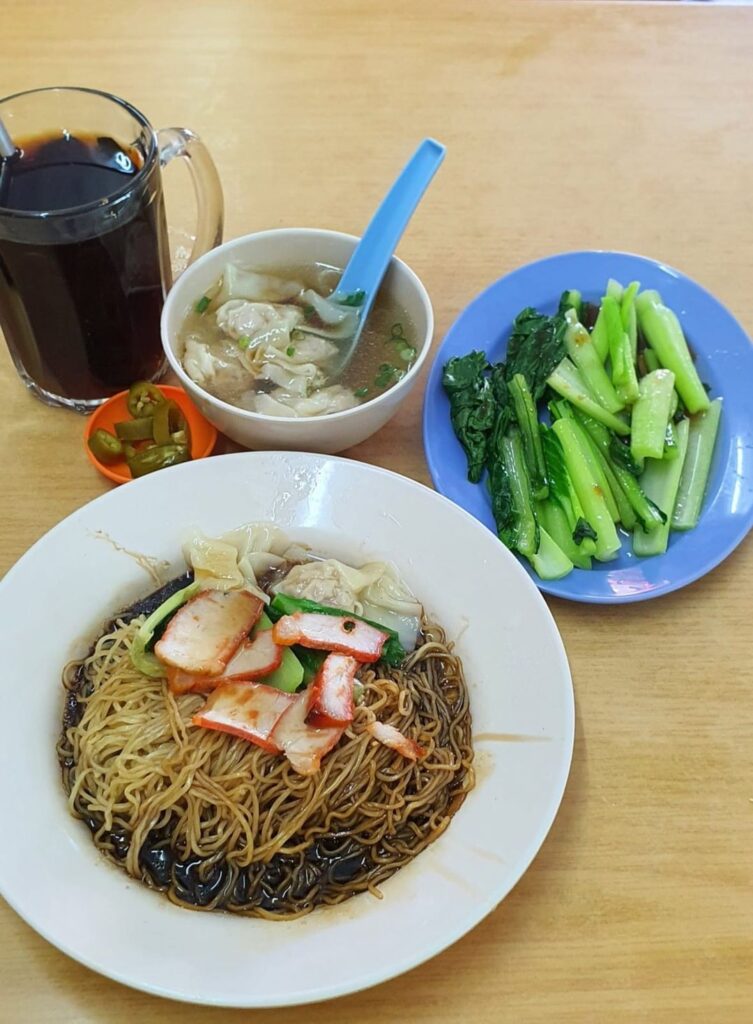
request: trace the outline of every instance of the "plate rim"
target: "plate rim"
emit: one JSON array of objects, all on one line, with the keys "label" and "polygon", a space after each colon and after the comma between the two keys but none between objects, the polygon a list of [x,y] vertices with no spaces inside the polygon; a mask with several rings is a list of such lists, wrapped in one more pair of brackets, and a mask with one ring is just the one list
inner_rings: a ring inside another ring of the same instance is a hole
[{"label": "plate rim", "polygon": [[[575,695],[572,674],[563,638],[551,611],[530,577],[512,553],[502,549],[512,569],[536,595],[534,599],[543,615],[553,646],[563,697],[562,734],[557,738],[562,750],[559,773],[549,791],[547,803],[536,830],[519,859],[520,869],[500,886],[474,903],[451,930],[442,932],[441,937],[423,947],[417,955],[410,955],[386,969],[376,968],[354,982],[347,979],[302,992],[291,998],[282,993],[276,998],[240,1000],[177,991],[165,986],[141,982],[88,956],[81,955],[43,923],[29,918],[22,912],[12,894],[7,892],[0,876],[0,896],[33,930],[61,952],[99,974],[133,989],[186,1004],[252,1009],[306,1005],[362,991],[405,974],[452,946],[497,908],[528,871],[549,835],[560,808],[571,772],[576,728]],[[453,514],[468,520],[471,529],[489,532],[473,515],[444,495],[419,481],[383,467],[338,456],[286,451],[245,451],[216,456],[210,461],[241,462],[263,461],[279,456],[317,463],[336,462],[381,476],[395,477],[403,486],[427,492],[431,499],[445,504]],[[116,502],[122,488],[113,487],[70,513],[39,537],[15,562],[0,581],[0,594],[7,590],[35,551],[95,506]],[[207,466],[209,459],[171,467],[168,472],[190,474],[194,465]],[[128,486],[146,489],[154,485],[150,476],[129,482]]]},{"label": "plate rim", "polygon": [[[535,259],[517,266],[489,283],[468,302],[453,320],[437,348],[425,386],[421,420],[424,454],[433,485],[443,497],[449,497],[442,489],[439,481],[441,474],[431,446],[428,442],[431,398],[440,390],[441,361],[440,356],[447,340],[470,309],[483,301],[492,290],[502,282],[546,264],[552,264],[575,257],[608,257],[627,258],[658,269],[692,288],[730,319],[753,350],[753,340],[735,315],[711,291],[684,272],[661,260],[625,250],[597,249],[579,249],[562,251]],[[589,593],[581,594],[561,585],[563,580],[545,581],[524,566],[520,557],[512,555],[537,588],[550,596],[577,603],[604,605],[632,604],[664,597],[696,582],[712,572],[740,546],[753,527],[753,504],[746,519],[740,521],[738,533],[700,566],[648,590],[626,594],[604,593]],[[495,535],[491,527],[482,522],[483,526]]]}]

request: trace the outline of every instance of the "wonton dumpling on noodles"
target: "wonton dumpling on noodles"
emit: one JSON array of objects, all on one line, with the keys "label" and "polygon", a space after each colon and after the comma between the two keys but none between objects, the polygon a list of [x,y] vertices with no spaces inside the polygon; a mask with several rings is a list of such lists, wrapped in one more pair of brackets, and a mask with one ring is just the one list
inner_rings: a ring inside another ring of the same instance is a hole
[{"label": "wonton dumpling on noodles", "polygon": [[[286,534],[273,524],[261,522],[251,522],[217,537],[209,537],[197,529],[190,531],[184,543],[183,550],[186,563],[193,568],[195,579],[201,582],[202,588],[223,590],[245,588],[261,597],[265,602],[269,599],[258,587],[258,579],[271,569],[284,563],[291,544]],[[300,555],[300,546],[294,553]]]},{"label": "wonton dumpling on noodles", "polygon": [[414,649],[423,611],[422,606],[409,589],[394,566],[383,562],[367,563],[358,570],[335,559],[307,562],[293,567],[275,590],[292,596],[304,598],[363,615],[396,630],[406,651]]}]

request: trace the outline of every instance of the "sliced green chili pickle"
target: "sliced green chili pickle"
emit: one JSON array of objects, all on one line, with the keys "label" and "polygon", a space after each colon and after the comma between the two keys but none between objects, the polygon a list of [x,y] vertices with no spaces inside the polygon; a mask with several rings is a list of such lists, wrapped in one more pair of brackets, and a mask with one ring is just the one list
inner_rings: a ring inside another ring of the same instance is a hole
[{"label": "sliced green chili pickle", "polygon": [[88,441],[88,445],[93,455],[101,462],[105,464],[110,464],[119,461],[123,456],[123,447],[119,439],[107,431],[101,428],[94,431]]}]

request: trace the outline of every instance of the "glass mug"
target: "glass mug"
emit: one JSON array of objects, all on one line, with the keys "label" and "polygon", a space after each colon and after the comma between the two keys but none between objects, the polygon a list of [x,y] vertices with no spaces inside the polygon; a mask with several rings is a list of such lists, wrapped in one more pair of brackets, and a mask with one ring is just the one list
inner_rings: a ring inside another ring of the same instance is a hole
[{"label": "glass mug", "polygon": [[163,301],[172,279],[160,169],[176,156],[187,161],[196,191],[198,219],[191,261],[222,240],[223,200],[219,177],[206,148],[194,133],[178,127],[155,132],[144,116],[127,102],[101,91],[75,88],[48,88],[21,93],[0,100],[0,115],[17,149],[16,156],[0,161],[0,324],[19,375],[29,390],[44,402],[88,413],[108,397],[139,379],[155,380],[164,372],[165,362],[160,337],[160,318]]}]

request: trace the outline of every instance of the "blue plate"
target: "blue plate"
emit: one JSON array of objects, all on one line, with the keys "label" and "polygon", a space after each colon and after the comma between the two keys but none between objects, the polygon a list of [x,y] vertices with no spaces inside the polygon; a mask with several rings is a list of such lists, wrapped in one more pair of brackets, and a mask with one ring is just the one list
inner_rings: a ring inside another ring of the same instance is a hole
[{"label": "blue plate", "polygon": [[467,481],[465,455],[454,434],[449,417],[449,403],[441,384],[442,368],[449,358],[477,349],[485,351],[493,363],[503,358],[514,317],[527,305],[552,314],[565,288],[579,289],[586,299],[598,301],[610,276],[625,284],[637,279],[643,288],[655,288],[678,316],[696,355],[700,376],[724,402],[719,435],[701,519],[695,530],[671,534],[667,553],[649,559],[633,556],[628,535],[618,558],[610,563],[595,563],[591,571],[574,569],[565,579],[542,582],[523,559],[523,564],[541,590],[560,597],[584,602],[617,603],[644,600],[666,594],[700,578],[726,558],[745,537],[753,522],[753,346],[739,323],[710,293],[671,267],[637,255],[605,252],[575,252],[550,257],[519,268],[492,284],[463,311],[449,331],[434,360],[425,395],[423,430],[426,457],[435,487],[494,531],[494,522],[485,486]]}]

